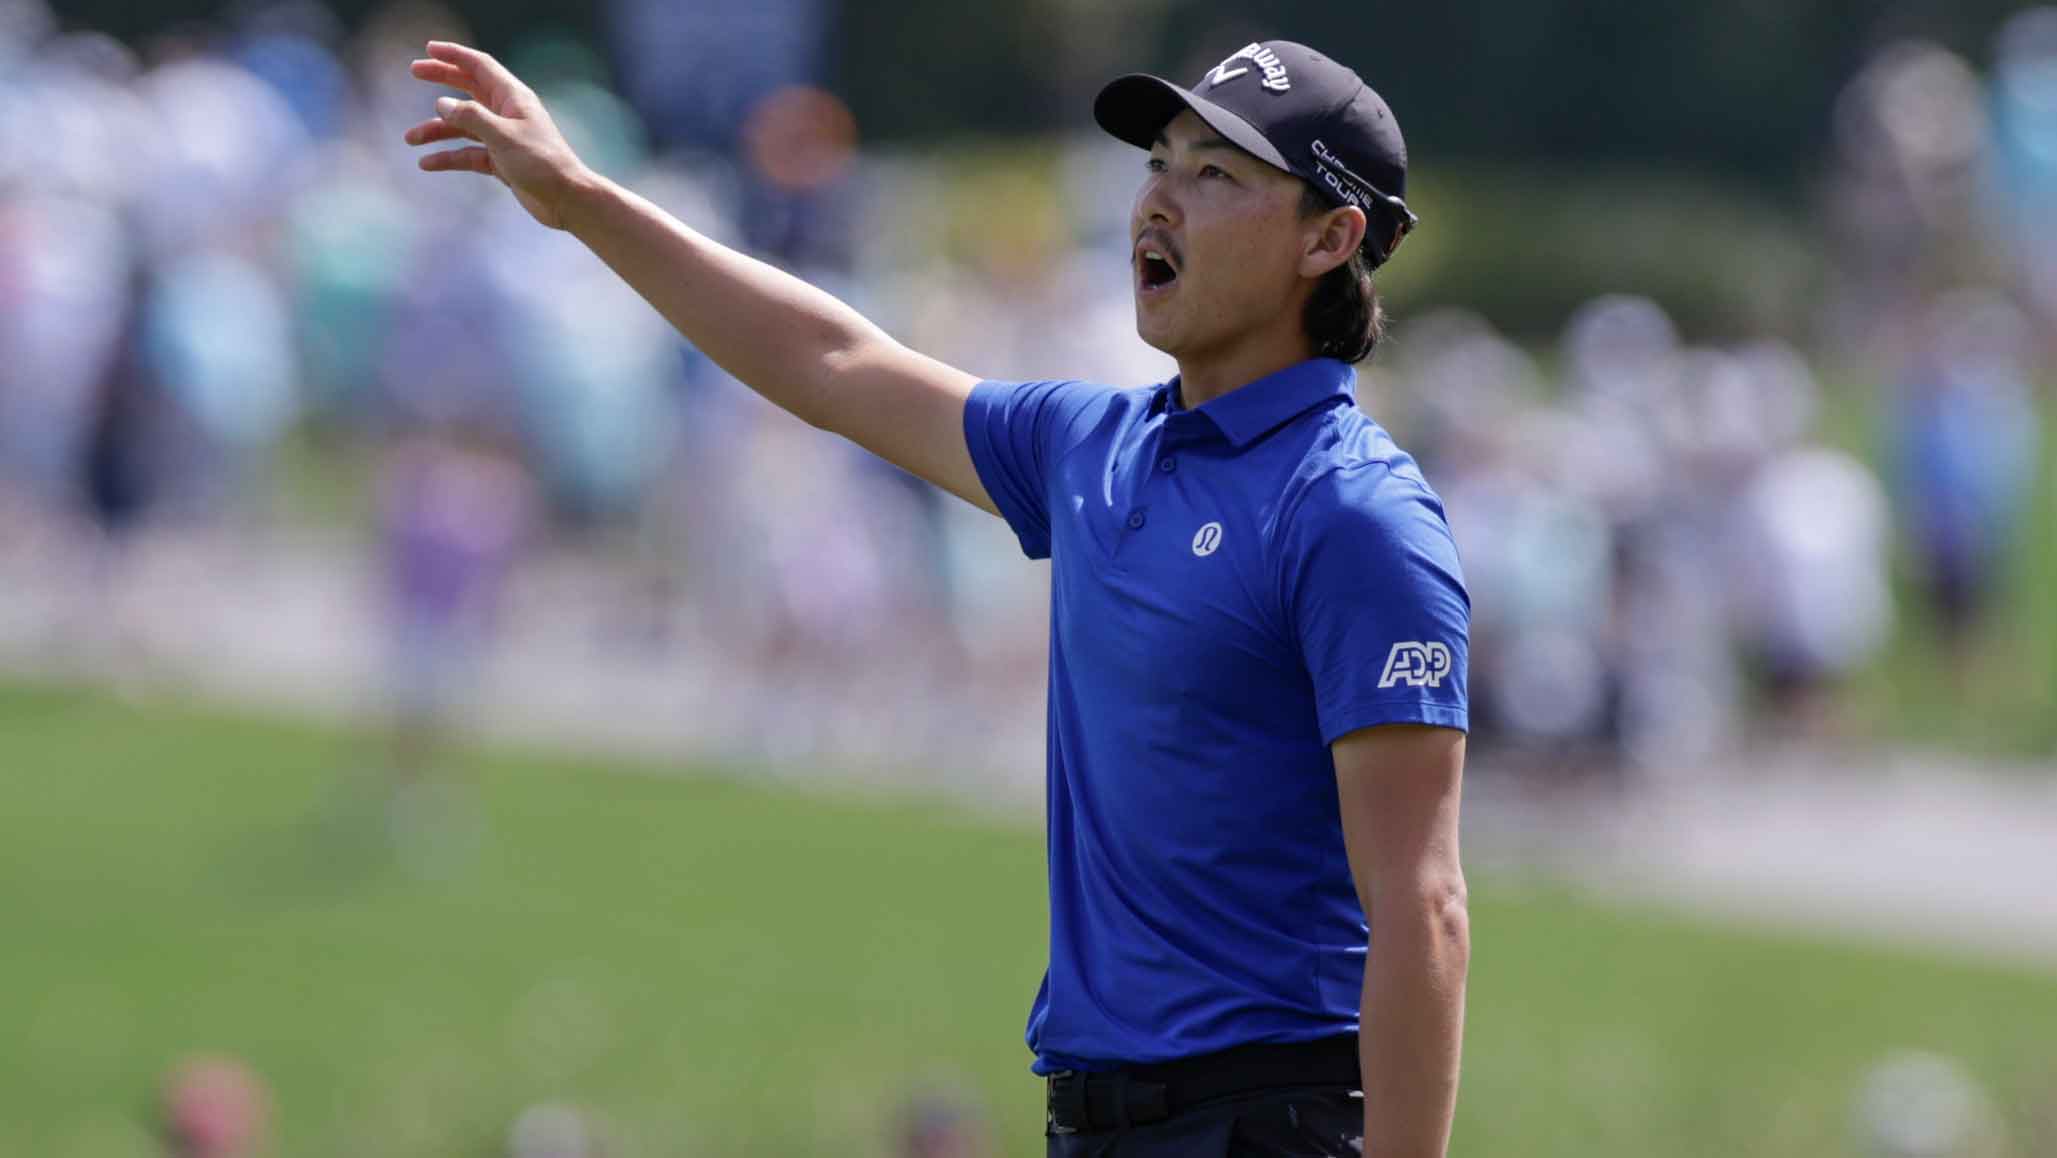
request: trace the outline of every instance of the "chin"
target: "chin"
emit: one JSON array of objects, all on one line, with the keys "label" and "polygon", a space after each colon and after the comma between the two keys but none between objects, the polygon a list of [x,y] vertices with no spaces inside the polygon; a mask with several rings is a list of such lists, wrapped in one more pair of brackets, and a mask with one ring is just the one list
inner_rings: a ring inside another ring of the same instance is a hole
[{"label": "chin", "polygon": [[1139,308],[1136,319],[1136,332],[1143,342],[1155,349],[1170,356],[1176,357],[1179,344],[1173,328],[1167,325],[1163,319],[1145,316]]}]

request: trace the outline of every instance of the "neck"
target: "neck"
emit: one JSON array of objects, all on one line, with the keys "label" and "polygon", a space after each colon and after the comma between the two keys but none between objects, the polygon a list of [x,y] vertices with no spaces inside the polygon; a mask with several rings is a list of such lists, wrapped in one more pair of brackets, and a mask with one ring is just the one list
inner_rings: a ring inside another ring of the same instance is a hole
[{"label": "neck", "polygon": [[1247,384],[1307,360],[1312,356],[1306,337],[1295,328],[1291,331],[1279,331],[1261,337],[1255,336],[1222,350],[1199,352],[1177,356],[1180,378],[1180,401],[1188,410],[1202,405]]}]

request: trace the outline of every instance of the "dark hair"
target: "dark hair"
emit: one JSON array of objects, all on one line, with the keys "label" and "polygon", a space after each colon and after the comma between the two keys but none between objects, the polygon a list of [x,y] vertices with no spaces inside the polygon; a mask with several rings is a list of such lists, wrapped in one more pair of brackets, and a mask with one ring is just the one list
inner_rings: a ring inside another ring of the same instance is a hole
[{"label": "dark hair", "polygon": [[[1305,306],[1302,322],[1315,356],[1332,358],[1355,364],[1369,357],[1384,334],[1386,320],[1383,307],[1372,278],[1376,242],[1371,238],[1381,229],[1380,214],[1373,213],[1369,223],[1366,240],[1346,262],[1322,276]],[[1335,207],[1312,185],[1305,184],[1300,209],[1303,218],[1325,212]]]}]

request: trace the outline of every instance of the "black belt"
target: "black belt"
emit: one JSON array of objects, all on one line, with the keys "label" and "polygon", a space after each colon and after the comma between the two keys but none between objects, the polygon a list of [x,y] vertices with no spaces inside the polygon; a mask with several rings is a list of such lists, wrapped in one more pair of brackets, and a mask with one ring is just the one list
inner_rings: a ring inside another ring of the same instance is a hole
[{"label": "black belt", "polygon": [[1046,1078],[1048,1128],[1055,1134],[1093,1133],[1161,1121],[1199,1103],[1234,1094],[1282,1087],[1332,1085],[1354,1088],[1361,1086],[1357,1036],[1347,1035],[1294,1044],[1255,1044],[1164,1063],[1130,1066],[1107,1071],[1057,1071]]}]

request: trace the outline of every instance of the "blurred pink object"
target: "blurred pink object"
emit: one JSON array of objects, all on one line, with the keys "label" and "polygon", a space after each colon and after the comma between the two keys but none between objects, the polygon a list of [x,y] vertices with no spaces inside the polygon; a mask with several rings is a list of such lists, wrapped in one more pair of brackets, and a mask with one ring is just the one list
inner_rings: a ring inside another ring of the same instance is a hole
[{"label": "blurred pink object", "polygon": [[269,1094],[263,1082],[249,1067],[234,1058],[199,1056],[182,1060],[165,1081],[163,1099],[165,1131],[170,1153],[181,1158],[236,1158],[257,1153],[266,1139],[269,1117]]}]

